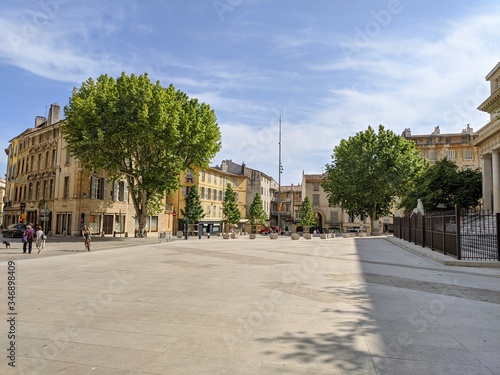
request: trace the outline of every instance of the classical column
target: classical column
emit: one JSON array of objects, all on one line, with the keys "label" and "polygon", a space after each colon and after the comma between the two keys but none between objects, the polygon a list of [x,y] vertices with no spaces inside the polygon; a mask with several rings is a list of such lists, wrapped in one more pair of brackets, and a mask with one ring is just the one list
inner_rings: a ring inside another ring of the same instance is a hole
[{"label": "classical column", "polygon": [[496,213],[500,212],[500,150],[493,150],[492,159],[492,177],[493,199],[493,211]]},{"label": "classical column", "polygon": [[486,211],[493,211],[492,192],[492,157],[491,152],[490,154],[486,154],[482,156],[482,174],[483,180],[482,182],[483,186],[482,190],[483,200],[483,209]]}]

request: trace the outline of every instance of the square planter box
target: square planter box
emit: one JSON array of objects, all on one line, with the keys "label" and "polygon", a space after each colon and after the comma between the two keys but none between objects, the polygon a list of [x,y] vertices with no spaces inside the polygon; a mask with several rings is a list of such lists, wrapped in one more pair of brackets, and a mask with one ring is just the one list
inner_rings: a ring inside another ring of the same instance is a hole
[{"label": "square planter box", "polygon": [[312,235],[309,233],[304,233],[303,236],[305,239],[310,239],[308,240],[312,239]]},{"label": "square planter box", "polygon": [[350,237],[350,233],[344,232],[343,234],[342,232],[342,237],[345,238],[349,238]]},{"label": "square planter box", "polygon": [[229,239],[229,234],[227,233],[223,233],[222,237],[224,238],[222,239]]},{"label": "square planter box", "polygon": [[320,239],[326,239],[327,238],[327,234],[325,233],[321,233],[320,235]]},{"label": "square planter box", "polygon": [[274,239],[278,239],[278,234],[269,234],[269,238],[272,240]]},{"label": "square planter box", "polygon": [[232,233],[231,236],[232,239],[238,239],[239,235],[240,234],[234,233]]},{"label": "square planter box", "polygon": [[294,233],[291,235],[291,239],[294,240],[298,240],[300,239],[300,235],[296,233]]},{"label": "square planter box", "polygon": [[359,232],[359,237],[366,237],[367,233],[365,232]]},{"label": "square planter box", "polygon": [[256,234],[250,234],[249,237],[249,239],[256,239]]}]

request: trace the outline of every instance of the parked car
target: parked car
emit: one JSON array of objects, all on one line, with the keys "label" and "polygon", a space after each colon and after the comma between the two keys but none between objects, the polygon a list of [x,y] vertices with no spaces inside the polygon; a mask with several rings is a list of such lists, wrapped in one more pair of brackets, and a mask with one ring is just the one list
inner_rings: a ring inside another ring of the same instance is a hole
[{"label": "parked car", "polygon": [[269,226],[271,227],[267,227],[259,231],[261,232],[258,233],[262,234],[277,233],[279,232],[279,230],[278,226]]},{"label": "parked car", "polygon": [[5,237],[9,237],[13,238],[18,237],[16,238],[21,238],[23,234],[26,229],[26,225],[24,224],[19,223],[15,224],[12,224],[8,226],[4,229],[2,231],[2,236]]}]

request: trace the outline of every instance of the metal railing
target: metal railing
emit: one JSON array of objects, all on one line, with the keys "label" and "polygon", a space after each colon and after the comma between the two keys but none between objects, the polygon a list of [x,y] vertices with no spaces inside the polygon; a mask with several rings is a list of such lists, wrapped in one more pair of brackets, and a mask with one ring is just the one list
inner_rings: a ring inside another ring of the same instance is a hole
[{"label": "metal railing", "polygon": [[500,228],[500,214],[496,214],[473,210],[465,211],[457,208],[454,212],[446,211],[434,213],[424,216],[419,214],[409,215],[402,217],[394,217],[394,236],[413,243],[439,251],[446,255],[451,255],[460,260],[493,260],[500,261],[500,236],[498,232]]}]

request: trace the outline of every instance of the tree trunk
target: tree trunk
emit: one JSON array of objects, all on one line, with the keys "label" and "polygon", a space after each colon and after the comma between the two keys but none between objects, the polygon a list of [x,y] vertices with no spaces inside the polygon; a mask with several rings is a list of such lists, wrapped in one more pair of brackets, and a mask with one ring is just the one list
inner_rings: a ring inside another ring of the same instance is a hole
[{"label": "tree trunk", "polygon": [[375,214],[371,214],[370,216],[371,226],[371,235],[376,236],[380,235],[380,231],[379,226],[378,219]]}]

